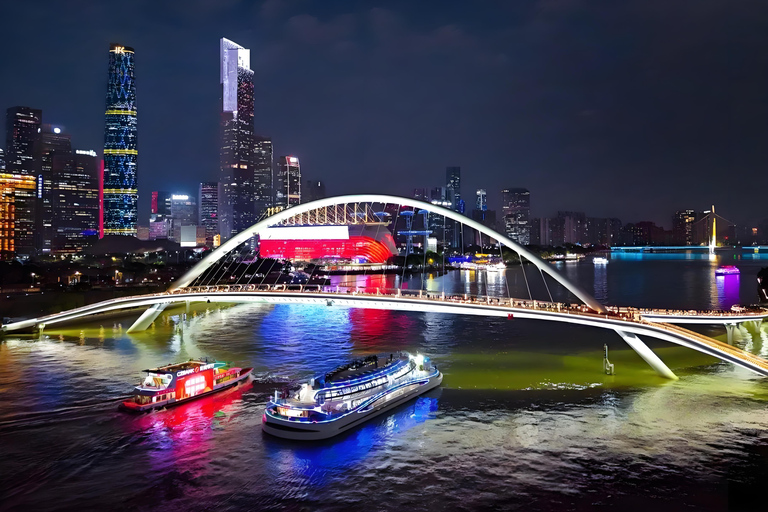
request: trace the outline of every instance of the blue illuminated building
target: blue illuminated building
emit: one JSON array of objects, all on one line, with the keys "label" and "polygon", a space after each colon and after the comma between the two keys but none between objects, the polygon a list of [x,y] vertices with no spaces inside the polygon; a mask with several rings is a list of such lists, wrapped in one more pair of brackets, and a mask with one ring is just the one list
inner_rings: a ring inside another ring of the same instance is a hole
[{"label": "blue illuminated building", "polygon": [[137,203],[138,199],[137,180],[137,123],[135,69],[135,54],[133,48],[111,43],[109,54],[109,70],[106,101],[106,112],[104,156],[103,215],[104,235],[137,235]]}]

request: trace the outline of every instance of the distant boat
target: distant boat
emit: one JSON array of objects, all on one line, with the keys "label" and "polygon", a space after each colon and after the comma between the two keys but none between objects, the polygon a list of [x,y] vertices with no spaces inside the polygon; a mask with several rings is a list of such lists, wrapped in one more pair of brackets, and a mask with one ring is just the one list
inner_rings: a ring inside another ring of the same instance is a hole
[{"label": "distant boat", "polygon": [[740,270],[737,267],[730,265],[729,265],[719,267],[715,270],[715,274],[719,276],[730,275],[736,275],[740,274]]},{"label": "distant boat", "polygon": [[604,257],[594,257],[593,260],[593,264],[598,265],[605,265],[609,263],[608,259]]}]

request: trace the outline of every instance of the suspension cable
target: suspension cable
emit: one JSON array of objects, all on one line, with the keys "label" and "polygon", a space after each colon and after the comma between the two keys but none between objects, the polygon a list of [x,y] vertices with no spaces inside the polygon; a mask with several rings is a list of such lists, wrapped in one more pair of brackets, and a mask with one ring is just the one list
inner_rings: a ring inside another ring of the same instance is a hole
[{"label": "suspension cable", "polygon": [[533,300],[532,297],[531,291],[528,282],[527,277],[525,272],[525,268],[523,263],[523,259],[522,255],[518,252],[518,256],[520,260],[521,265],[521,269],[523,274],[526,285],[529,295],[530,300]]},{"label": "suspension cable", "polygon": [[547,284],[546,281],[546,279],[543,273],[543,271],[540,267],[536,267],[540,269],[539,270],[542,277],[542,281],[543,281],[551,302],[555,303],[554,302],[554,301]]}]

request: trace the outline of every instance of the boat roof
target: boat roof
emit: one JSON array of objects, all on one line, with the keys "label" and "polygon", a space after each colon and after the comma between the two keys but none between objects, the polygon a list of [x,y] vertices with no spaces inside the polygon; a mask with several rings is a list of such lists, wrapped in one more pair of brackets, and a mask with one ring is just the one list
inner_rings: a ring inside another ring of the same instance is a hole
[{"label": "boat roof", "polygon": [[408,354],[397,353],[399,354],[381,354],[369,356],[363,359],[353,361],[330,372],[325,375],[325,381],[326,385],[335,385],[347,381],[359,378],[363,378],[378,373],[386,373],[387,367],[392,366],[400,362],[408,360]]},{"label": "boat roof", "polygon": [[202,361],[196,360],[190,360],[185,362],[179,363],[170,364],[151,369],[144,370],[144,372],[159,373],[164,373],[175,372],[188,369],[192,369],[203,365],[210,364],[210,362],[206,360]]}]

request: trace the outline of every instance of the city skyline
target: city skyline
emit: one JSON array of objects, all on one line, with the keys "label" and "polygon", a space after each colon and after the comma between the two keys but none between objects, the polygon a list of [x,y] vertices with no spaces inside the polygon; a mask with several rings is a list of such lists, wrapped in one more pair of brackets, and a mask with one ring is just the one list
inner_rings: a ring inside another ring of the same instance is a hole
[{"label": "city skyline", "polygon": [[[514,184],[536,193],[531,215],[549,215],[560,209],[588,211],[629,220],[649,219],[668,226],[674,211],[688,208],[703,209],[713,202],[735,222],[763,220],[759,191],[767,157],[758,142],[768,130],[766,102],[754,95],[768,84],[763,65],[744,66],[731,82],[727,65],[707,37],[722,23],[723,13],[714,8],[700,12],[688,38],[673,35],[648,9],[632,3],[599,14],[577,3],[536,9],[534,4],[484,6],[470,15],[460,6],[445,7],[439,16],[425,16],[427,7],[388,3],[359,7],[343,3],[324,13],[268,1],[249,10],[241,5],[190,9],[177,27],[156,20],[155,32],[113,15],[113,8],[103,5],[78,14],[51,3],[42,32],[42,44],[61,36],[81,14],[94,25],[111,27],[68,41],[66,53],[80,56],[75,63],[49,56],[45,60],[78,76],[76,87],[63,73],[41,75],[35,47],[13,47],[14,26],[3,34],[5,66],[0,94],[11,105],[27,105],[48,112],[47,121],[66,125],[85,148],[99,148],[104,45],[113,40],[126,41],[141,52],[142,164],[140,212],[146,212],[150,190],[183,188],[193,195],[199,182],[213,180],[218,158],[215,73],[218,39],[228,36],[253,50],[252,65],[257,77],[256,133],[267,133],[276,141],[274,154],[297,154],[311,178],[322,178],[333,195],[371,190],[407,195],[411,188],[439,182],[445,165],[460,165],[467,171],[466,189],[487,188],[490,208],[499,209],[498,190]],[[764,56],[766,40],[761,7],[741,5],[724,14],[746,20],[740,31],[755,38],[732,38],[736,53]],[[654,82],[649,60],[666,69],[692,46],[703,50],[671,76],[681,87]],[[556,48],[535,32],[547,27],[560,29],[576,38],[575,61],[564,60],[564,49]],[[637,35],[656,30],[657,43],[630,50],[608,20]],[[739,172],[751,184],[736,197],[718,183],[731,172]],[[40,14],[21,4],[2,8],[13,17],[40,21]],[[528,38],[505,34],[493,14],[505,14]],[[359,70],[366,59],[395,62],[368,76]],[[576,11],[593,20],[593,36],[579,35],[585,21],[572,20]],[[446,83],[446,74],[471,63],[472,72]],[[635,10],[649,26],[644,28],[622,17]],[[563,100],[558,84],[575,82],[572,94]],[[533,66],[520,59],[529,53],[548,58]],[[403,82],[407,70],[421,68],[420,80]],[[704,101],[719,91],[728,93],[728,103]],[[448,104],[455,104],[451,123],[438,112]],[[179,4],[167,4],[159,9],[167,15],[179,12]],[[652,203],[631,200],[638,193],[656,198]],[[405,54],[403,46],[411,40],[418,51]],[[684,19],[688,11],[681,7],[670,14]],[[185,52],[169,52],[182,39]],[[364,168],[365,184],[352,179]],[[194,132],[171,129],[175,126],[194,126]],[[424,112],[437,112],[433,121],[425,121]],[[492,83],[505,84],[504,97]],[[675,41],[688,40],[684,49]]]}]

